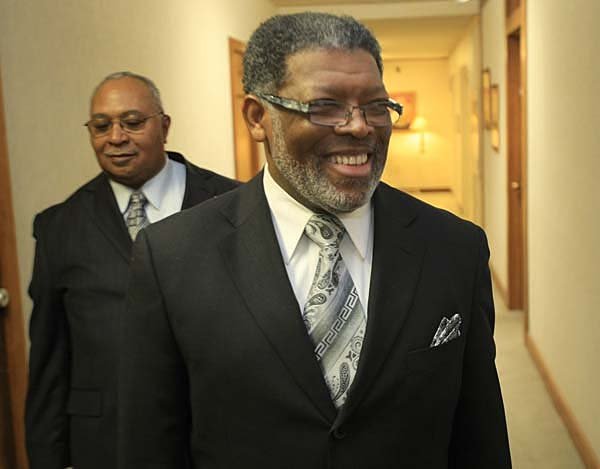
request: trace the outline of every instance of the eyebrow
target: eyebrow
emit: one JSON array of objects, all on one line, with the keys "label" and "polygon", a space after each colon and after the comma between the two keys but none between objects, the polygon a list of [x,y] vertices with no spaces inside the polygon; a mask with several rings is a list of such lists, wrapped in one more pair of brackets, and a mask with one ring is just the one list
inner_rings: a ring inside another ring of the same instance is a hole
[{"label": "eyebrow", "polygon": [[[143,115],[145,114],[141,111],[133,109],[129,110],[127,110],[118,115],[117,117],[122,118],[132,114],[138,114]],[[102,118],[107,117],[105,118],[110,118],[109,114],[103,113],[96,113],[91,115],[92,118]]]},{"label": "eyebrow", "polygon": [[[327,94],[336,95],[340,94],[341,89],[337,88],[333,88],[328,86],[321,86],[317,85],[313,90],[314,92],[319,93]],[[363,91],[362,94],[371,95],[381,93],[385,93],[387,96],[387,92],[384,85],[383,84],[371,87]]]}]

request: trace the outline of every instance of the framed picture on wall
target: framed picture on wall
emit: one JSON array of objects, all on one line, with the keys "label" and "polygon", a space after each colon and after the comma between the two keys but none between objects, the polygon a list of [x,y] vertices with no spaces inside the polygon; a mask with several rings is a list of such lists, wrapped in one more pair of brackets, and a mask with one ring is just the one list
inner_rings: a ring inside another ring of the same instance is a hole
[{"label": "framed picture on wall", "polygon": [[500,139],[499,132],[499,86],[496,84],[490,86],[490,110],[491,132],[490,137],[492,148],[497,151],[499,150]]},{"label": "framed picture on wall", "polygon": [[485,129],[491,129],[491,98],[490,94],[491,80],[491,71],[487,68],[482,71],[482,106],[484,122]]},{"label": "framed picture on wall", "polygon": [[393,125],[393,129],[408,129],[416,114],[416,92],[390,92],[390,98],[403,105],[403,113],[399,120]]}]

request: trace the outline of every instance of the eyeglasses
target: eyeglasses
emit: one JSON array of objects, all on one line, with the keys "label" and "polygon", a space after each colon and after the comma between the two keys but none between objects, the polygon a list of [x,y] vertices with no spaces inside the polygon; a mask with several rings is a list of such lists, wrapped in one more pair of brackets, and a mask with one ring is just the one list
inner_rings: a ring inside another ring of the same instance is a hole
[{"label": "eyeglasses", "polygon": [[285,109],[301,113],[307,115],[311,123],[318,125],[335,127],[347,125],[351,121],[354,109],[359,109],[367,124],[374,127],[385,127],[390,126],[398,121],[403,111],[403,106],[391,99],[379,100],[363,105],[353,105],[333,100],[317,100],[309,102],[303,102],[268,94],[257,94],[257,96],[272,104],[279,106]]},{"label": "eyeglasses", "polygon": [[88,129],[92,137],[100,137],[108,134],[112,129],[115,122],[118,122],[122,130],[125,132],[134,134],[143,132],[147,120],[158,115],[164,115],[163,111],[160,111],[146,116],[136,113],[128,113],[125,115],[117,118],[111,119],[107,117],[100,116],[93,118],[84,124]]}]

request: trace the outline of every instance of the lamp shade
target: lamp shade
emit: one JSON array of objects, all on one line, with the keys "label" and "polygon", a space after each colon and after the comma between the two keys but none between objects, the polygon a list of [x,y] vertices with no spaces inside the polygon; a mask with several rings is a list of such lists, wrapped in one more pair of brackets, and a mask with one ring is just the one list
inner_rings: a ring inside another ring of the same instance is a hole
[{"label": "lamp shade", "polygon": [[417,116],[412,122],[410,126],[411,131],[412,130],[419,131],[423,131],[426,129],[427,125],[427,121],[424,117],[420,116]]}]

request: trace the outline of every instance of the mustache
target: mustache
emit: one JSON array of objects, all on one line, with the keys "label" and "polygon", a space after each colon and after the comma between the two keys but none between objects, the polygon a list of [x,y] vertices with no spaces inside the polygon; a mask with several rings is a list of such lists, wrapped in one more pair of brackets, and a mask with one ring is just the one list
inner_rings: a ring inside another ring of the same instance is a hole
[{"label": "mustache", "polygon": [[351,136],[335,136],[335,137],[327,140],[319,149],[324,154],[329,154],[344,153],[348,154],[367,153],[371,154],[381,150],[383,145],[377,138],[361,139]]}]

